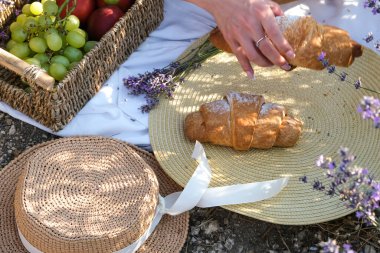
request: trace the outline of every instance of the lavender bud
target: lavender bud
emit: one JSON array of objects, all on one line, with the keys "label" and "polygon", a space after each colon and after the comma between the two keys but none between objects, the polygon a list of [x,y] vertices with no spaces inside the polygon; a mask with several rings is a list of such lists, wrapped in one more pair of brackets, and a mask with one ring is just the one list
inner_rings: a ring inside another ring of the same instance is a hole
[{"label": "lavender bud", "polygon": [[362,39],[366,41],[366,43],[367,43],[371,42],[374,38],[373,34],[374,33],[370,32],[366,35],[367,36]]}]

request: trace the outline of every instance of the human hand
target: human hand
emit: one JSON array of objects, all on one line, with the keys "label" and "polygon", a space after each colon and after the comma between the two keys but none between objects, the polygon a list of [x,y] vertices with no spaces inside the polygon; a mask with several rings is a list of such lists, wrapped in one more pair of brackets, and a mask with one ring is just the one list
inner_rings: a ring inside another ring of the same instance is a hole
[{"label": "human hand", "polygon": [[211,13],[214,17],[216,22],[226,41],[230,46],[237,59],[249,78],[254,78],[254,72],[251,63],[264,67],[276,65],[285,70],[290,70],[291,68],[286,59],[291,59],[295,57],[293,50],[282,34],[274,16],[283,16],[283,12],[278,4],[269,0],[186,0],[197,5]]}]

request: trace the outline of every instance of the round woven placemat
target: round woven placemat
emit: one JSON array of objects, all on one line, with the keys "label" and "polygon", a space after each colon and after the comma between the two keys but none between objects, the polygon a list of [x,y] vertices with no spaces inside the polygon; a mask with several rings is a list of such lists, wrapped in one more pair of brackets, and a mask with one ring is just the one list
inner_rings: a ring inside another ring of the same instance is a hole
[{"label": "round woven placemat", "polygon": [[[103,143],[104,148],[111,146],[117,147],[120,152],[132,152],[131,157],[135,154],[141,157],[144,162],[153,170],[157,177],[159,184],[159,190],[161,195],[165,196],[173,192],[182,190],[181,188],[163,172],[153,155],[136,147],[123,142],[107,138],[99,137],[75,137],[71,138],[66,138],[55,140],[38,145],[28,150],[19,156],[0,172],[0,201],[2,204],[0,219],[0,252],[27,252],[20,240],[17,231],[15,219],[14,201],[16,184],[23,168],[28,164],[29,158],[34,156],[44,150],[48,149],[53,146],[60,146],[75,145],[79,143],[85,144],[91,146],[97,146],[99,148]],[[180,251],[185,241],[187,234],[189,214],[185,213],[177,216],[171,216],[165,215],[153,233],[137,252],[155,252],[153,253],[166,252],[174,253]],[[95,250],[93,249],[88,252],[103,252],[101,249]]]},{"label": "round woven placemat", "polygon": [[[274,68],[263,68],[255,67],[256,80],[248,80],[234,56],[222,53],[209,59],[198,69],[190,75],[184,83],[176,91],[173,100],[161,99],[159,107],[150,113],[149,125],[151,142],[155,155],[165,172],[179,184],[184,187],[198,164],[190,157],[195,144],[184,137],[183,124],[186,115],[199,109],[200,104],[220,99],[229,91],[247,92],[264,95],[266,101],[275,102],[286,106],[290,113],[304,121],[302,136],[293,148],[274,148],[267,150],[236,151],[231,148],[207,144],[203,144],[213,172],[212,186],[219,186],[269,180],[286,176],[291,177],[288,186],[278,195],[272,199],[250,204],[223,206],[228,210],[259,219],[275,223],[296,225],[317,223],[339,218],[354,211],[347,209],[337,197],[332,198],[312,189],[311,184],[300,183],[299,177],[307,175],[310,182],[317,178],[327,183],[323,175],[323,171],[314,165],[320,154],[337,158],[337,151],[342,146],[347,147],[357,156],[356,165],[369,168],[376,178],[380,178],[380,130],[373,127],[373,122],[362,120],[360,114],[355,111],[363,95],[374,95],[362,89],[357,90],[346,82],[341,82],[336,76],[328,74],[327,71],[316,71],[300,68],[287,72]],[[367,48],[350,68],[344,69],[353,79],[361,75],[363,86],[380,91],[379,74],[380,57]]]}]

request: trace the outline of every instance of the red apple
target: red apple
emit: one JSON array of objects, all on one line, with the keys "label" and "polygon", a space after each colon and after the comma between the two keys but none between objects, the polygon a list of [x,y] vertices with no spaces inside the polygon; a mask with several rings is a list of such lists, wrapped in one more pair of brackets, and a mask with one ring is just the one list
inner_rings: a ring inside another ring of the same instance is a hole
[{"label": "red apple", "polygon": [[87,31],[91,40],[100,40],[101,37],[111,29],[114,25],[124,14],[124,13],[119,7],[115,6],[105,6],[107,7],[102,7],[95,10],[90,16],[87,23]]},{"label": "red apple", "polygon": [[[125,12],[134,4],[135,0],[119,0],[118,3],[114,4],[116,5],[122,10]],[[107,4],[107,0],[97,0],[97,6],[100,7],[104,7],[108,5],[111,5],[109,0]]]},{"label": "red apple", "polygon": [[[90,15],[94,10],[96,6],[95,1],[91,0],[79,0],[75,1],[77,2],[76,6],[73,12],[71,13],[76,16],[77,16],[81,23],[81,24],[85,24],[87,20]],[[70,0],[67,6],[68,6],[69,9],[73,7],[74,0]],[[66,15],[66,6],[61,13],[61,18],[64,18]],[[56,0],[58,6],[61,6],[65,1],[66,0]]]},{"label": "red apple", "polygon": [[119,5],[120,9],[124,11],[125,12],[134,4],[135,0],[119,0],[118,7]]}]

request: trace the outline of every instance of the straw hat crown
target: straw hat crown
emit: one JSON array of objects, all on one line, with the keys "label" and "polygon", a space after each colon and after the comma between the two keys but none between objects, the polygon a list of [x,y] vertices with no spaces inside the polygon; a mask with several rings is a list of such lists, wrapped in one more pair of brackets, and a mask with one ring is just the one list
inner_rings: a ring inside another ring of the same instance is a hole
[{"label": "straw hat crown", "polygon": [[18,181],[15,196],[15,212],[17,227],[27,241],[40,250],[44,252],[112,252],[122,249],[137,240],[147,229],[154,215],[158,202],[159,188],[155,173],[131,147],[130,153],[120,149],[118,142],[99,140],[95,140],[72,143],[68,142],[57,142],[41,148],[38,153],[34,153],[28,160]]}]

